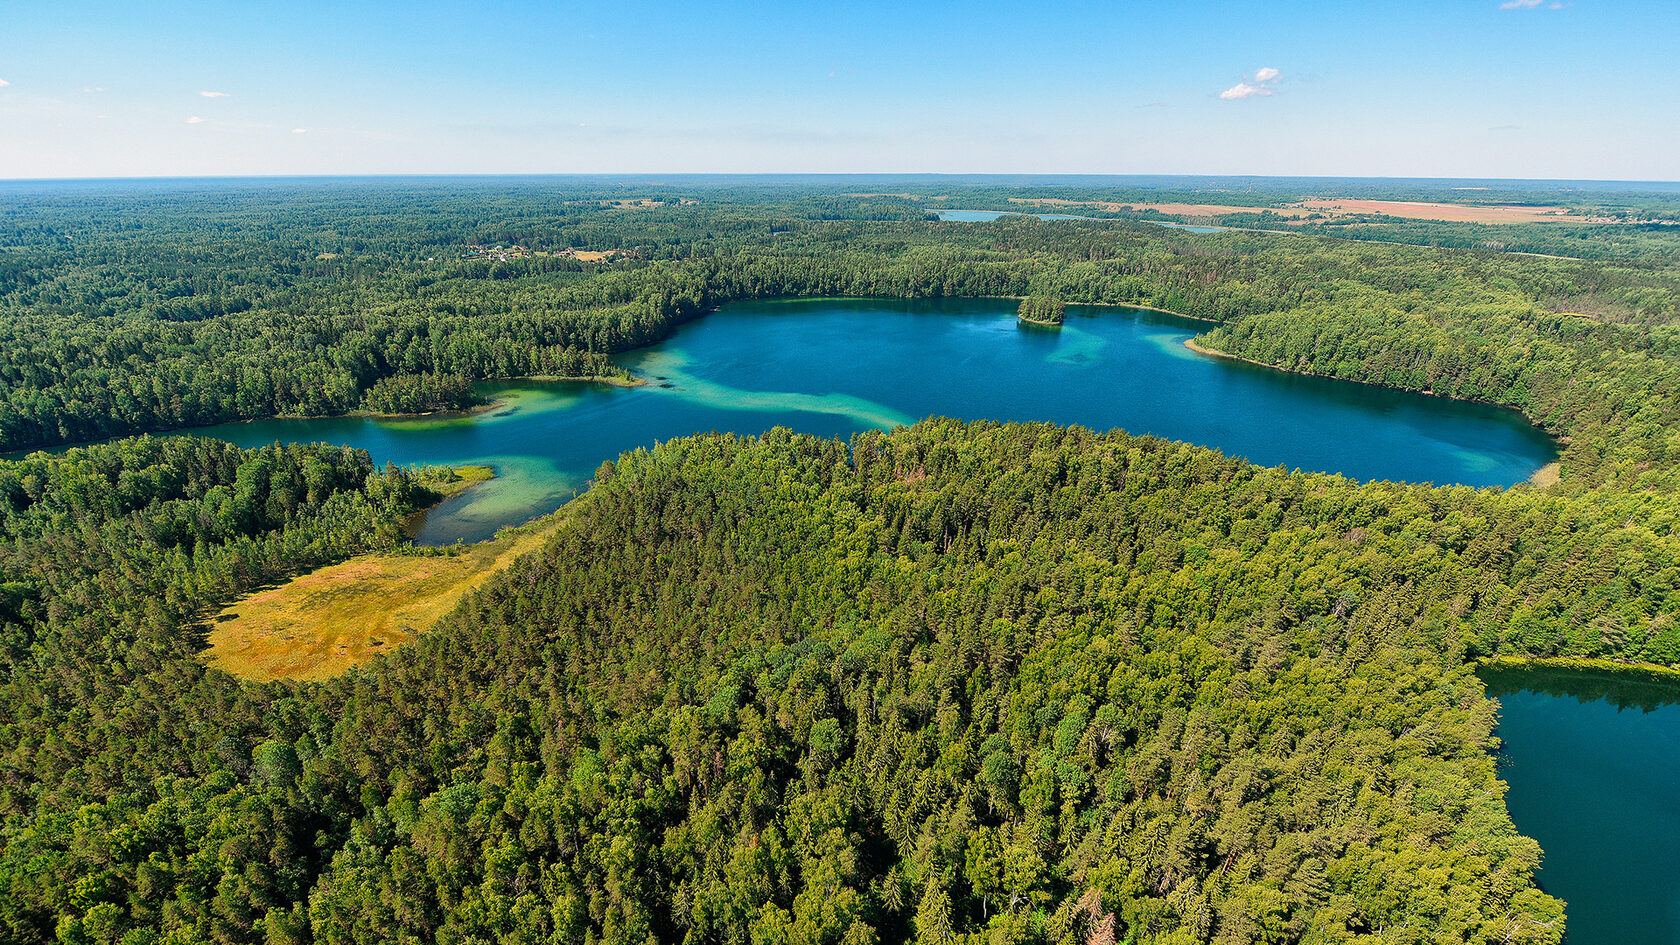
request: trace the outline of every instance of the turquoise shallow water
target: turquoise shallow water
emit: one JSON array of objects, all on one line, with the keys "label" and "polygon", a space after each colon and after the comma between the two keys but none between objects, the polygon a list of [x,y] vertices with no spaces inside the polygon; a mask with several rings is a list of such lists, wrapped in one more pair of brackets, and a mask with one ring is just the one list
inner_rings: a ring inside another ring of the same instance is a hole
[{"label": "turquoise shallow water", "polygon": [[1518,483],[1555,456],[1552,442],[1513,411],[1277,371],[1196,354],[1182,345],[1203,326],[1183,319],[1137,309],[1074,307],[1061,330],[1020,326],[1007,300],[804,300],[734,304],[684,326],[665,342],[618,359],[656,382],[633,390],[592,383],[526,381],[485,385],[503,406],[478,415],[391,421],[356,418],[239,422],[195,431],[249,446],[278,440],[346,443],[367,449],[382,463],[486,462],[497,466],[498,477],[432,512],[419,534],[427,542],[472,541],[556,507],[584,486],[601,462],[627,450],[683,435],[714,430],[756,433],[778,424],[825,436],[904,424],[935,414],[971,419],[1042,420],[1151,434],[1211,446],[1259,463],[1377,478],[1486,486]]},{"label": "turquoise shallow water", "polygon": [[1539,842],[1546,856],[1537,880],[1546,891],[1567,901],[1567,945],[1675,945],[1680,937],[1680,684],[1654,675],[1537,669],[1483,670],[1490,694],[1500,699],[1501,776],[1508,784],[1507,804],[1516,827]]}]

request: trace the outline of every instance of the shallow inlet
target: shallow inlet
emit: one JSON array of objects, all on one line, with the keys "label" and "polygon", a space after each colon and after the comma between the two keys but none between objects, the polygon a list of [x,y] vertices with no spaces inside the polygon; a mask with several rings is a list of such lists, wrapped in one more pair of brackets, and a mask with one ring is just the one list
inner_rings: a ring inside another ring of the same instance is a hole
[{"label": "shallow inlet", "polygon": [[1673,945],[1680,942],[1680,888],[1675,863],[1680,844],[1680,677],[1629,671],[1485,667],[1479,673],[1503,706],[1497,734],[1502,741],[1500,776],[1510,786],[1505,800],[1517,829],[1539,841],[1546,857],[1536,879],[1545,891],[1566,901],[1567,945]]},{"label": "shallow inlet", "polygon": [[1013,301],[996,299],[850,300],[739,302],[686,325],[661,344],[620,356],[618,362],[650,378],[650,385],[628,389],[593,383],[520,381],[484,385],[502,405],[477,415],[394,420],[351,418],[234,423],[193,431],[250,446],[281,440],[344,443],[367,449],[379,463],[488,463],[499,477],[446,503],[428,515],[418,537],[427,542],[473,541],[557,507],[585,485],[600,463],[625,451],[679,436],[714,430],[753,434],[778,424],[821,436],[845,436],[870,427],[888,428],[932,415],[1018,421],[1039,420],[1156,435],[1208,446],[1260,463],[1344,474],[1354,478],[1509,487],[1556,457],[1553,443],[1514,411],[1317,377],[1306,377],[1190,352],[1182,344],[1206,325],[1160,313],[1121,307],[1072,306],[1060,331],[1018,326]]}]

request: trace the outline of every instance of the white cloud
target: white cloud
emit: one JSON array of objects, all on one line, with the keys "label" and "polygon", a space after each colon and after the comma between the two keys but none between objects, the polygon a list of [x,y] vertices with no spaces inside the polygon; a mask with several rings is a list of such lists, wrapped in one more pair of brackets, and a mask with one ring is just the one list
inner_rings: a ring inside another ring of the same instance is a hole
[{"label": "white cloud", "polygon": [[1252,85],[1246,82],[1239,82],[1238,84],[1220,93],[1219,98],[1223,100],[1240,100],[1258,96],[1269,96],[1274,94],[1274,90],[1267,87]]},{"label": "white cloud", "polygon": [[231,93],[229,93],[218,91],[200,91],[198,95],[208,98],[215,98],[230,97]]},{"label": "white cloud", "polygon": [[1257,97],[1272,96],[1276,91],[1276,84],[1281,75],[1280,70],[1272,67],[1262,67],[1255,72],[1249,80],[1241,81],[1236,85],[1220,93],[1218,97],[1223,100],[1231,101]]},{"label": "white cloud", "polygon": [[198,116],[193,116],[186,119],[186,123],[193,124],[203,123],[204,119]]},{"label": "white cloud", "polygon": [[293,128],[291,131],[292,134],[303,134],[307,133],[308,129],[304,128]]},{"label": "white cloud", "polygon": [[1531,9],[1540,6],[1543,0],[1507,0],[1498,7],[1502,10]]},{"label": "white cloud", "polygon": [[83,86],[82,92],[92,94],[97,93],[103,93],[108,90],[104,87],[95,87]]},{"label": "white cloud", "polygon": [[10,85],[10,83],[4,79],[0,79],[0,88],[6,87]]}]

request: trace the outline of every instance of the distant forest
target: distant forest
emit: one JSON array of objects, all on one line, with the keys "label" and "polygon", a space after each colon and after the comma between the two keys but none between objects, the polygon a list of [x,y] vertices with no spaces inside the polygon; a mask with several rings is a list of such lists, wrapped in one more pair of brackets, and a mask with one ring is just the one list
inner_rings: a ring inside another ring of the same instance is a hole
[{"label": "distant forest", "polygon": [[[1467,225],[1406,223],[1418,239],[1174,230],[1135,220],[935,222],[926,209],[1042,197],[1133,199],[1095,184],[909,182],[880,197],[866,183],[765,181],[614,184],[583,180],[366,181],[6,185],[0,207],[0,448],[114,441],[0,459],[0,943],[584,942],[615,943],[1559,943],[1566,907],[1533,883],[1542,851],[1511,824],[1491,753],[1495,708],[1468,664],[1484,656],[1581,656],[1680,664],[1680,282],[1667,229],[1634,229],[1576,260],[1450,246]],[[438,627],[326,683],[247,683],[202,662],[207,619],[240,594],[363,551],[403,547],[402,519],[435,499],[427,472],[377,467],[364,452],[323,444],[246,449],[173,431],[230,419],[464,406],[483,377],[612,375],[610,358],[730,300],[812,295],[983,296],[1148,305],[1208,320],[1202,345],[1282,368],[1513,406],[1561,440],[1559,481],[1504,490],[1370,482],[1257,467],[1193,445],[1047,425],[929,421],[844,442],[790,434],[687,437],[605,463],[553,540],[473,594]],[[1672,211],[1673,195],[1610,192],[1570,198]],[[1219,200],[1263,207],[1310,192],[1287,182]],[[1500,225],[1514,239],[1552,240],[1573,224]],[[623,252],[588,263],[566,249]]]}]

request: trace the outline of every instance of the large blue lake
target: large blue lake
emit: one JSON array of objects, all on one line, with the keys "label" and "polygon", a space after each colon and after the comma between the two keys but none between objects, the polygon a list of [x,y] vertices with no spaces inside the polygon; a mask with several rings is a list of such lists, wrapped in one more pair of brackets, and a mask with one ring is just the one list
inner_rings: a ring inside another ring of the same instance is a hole
[{"label": "large blue lake", "polygon": [[628,390],[594,383],[527,381],[486,385],[502,405],[481,414],[404,420],[349,418],[234,423],[197,431],[249,446],[279,440],[324,441],[366,448],[380,463],[492,463],[499,477],[432,511],[418,535],[424,542],[478,541],[501,527],[552,510],[584,486],[599,464],[621,452],[674,437],[713,430],[757,433],[777,424],[824,436],[910,423],[933,414],[971,419],[1042,420],[1153,435],[1205,445],[1264,464],[1340,473],[1353,477],[1508,487],[1555,457],[1553,442],[1513,411],[1328,379],[1300,376],[1192,352],[1182,344],[1205,326],[1169,315],[1127,308],[1074,307],[1060,330],[1018,325],[1007,299],[940,300],[800,300],[733,304],[686,325],[661,344],[622,356],[619,362],[653,381]]}]

